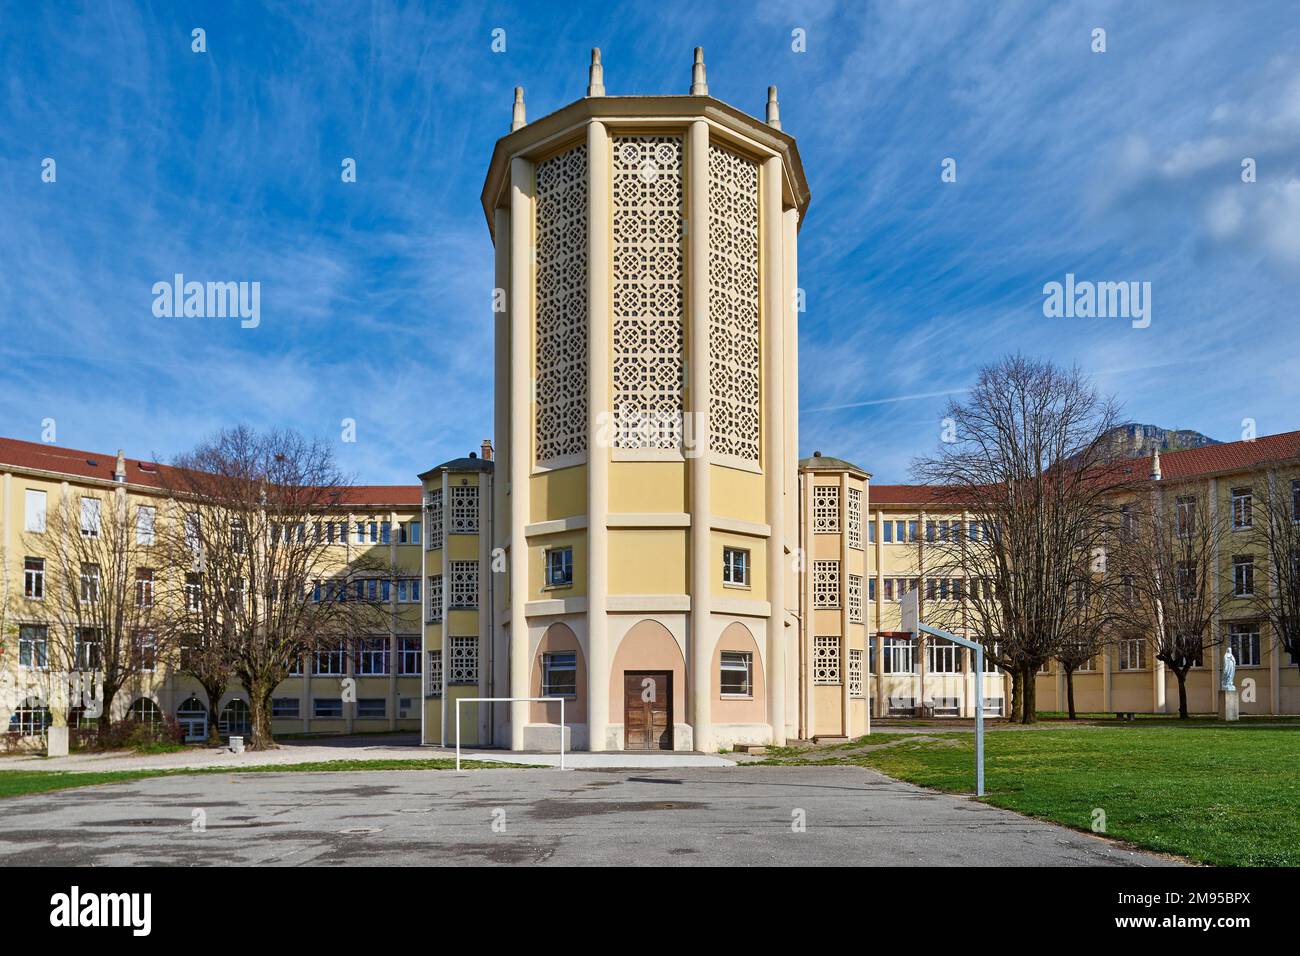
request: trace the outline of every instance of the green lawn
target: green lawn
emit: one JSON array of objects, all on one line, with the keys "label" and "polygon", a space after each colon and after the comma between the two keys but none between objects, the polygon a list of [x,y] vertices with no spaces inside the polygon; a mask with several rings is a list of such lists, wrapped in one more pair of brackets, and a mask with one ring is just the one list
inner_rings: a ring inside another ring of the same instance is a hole
[{"label": "green lawn", "polygon": [[[23,770],[0,770],[0,798],[87,786],[125,782],[160,776],[274,772],[328,772],[414,770],[440,770],[455,769],[455,759],[427,758],[413,759],[344,760],[280,765],[260,765],[235,768],[203,768],[159,770],[78,772]],[[510,768],[519,769],[522,765],[485,761],[462,760],[462,769],[489,769]]]},{"label": "green lawn", "polygon": [[[1001,730],[986,734],[986,802],[1088,832],[1097,809],[1105,813],[1105,834],[1154,850],[1181,855],[1212,865],[1300,865],[1300,728],[1261,724],[1230,727],[1153,722],[1042,729],[1034,731]],[[953,792],[973,792],[974,734],[926,730],[922,734],[877,734],[844,744],[807,751],[774,748],[769,764],[844,763],[864,765],[918,785]],[[880,744],[892,745],[867,752],[861,748]]]}]

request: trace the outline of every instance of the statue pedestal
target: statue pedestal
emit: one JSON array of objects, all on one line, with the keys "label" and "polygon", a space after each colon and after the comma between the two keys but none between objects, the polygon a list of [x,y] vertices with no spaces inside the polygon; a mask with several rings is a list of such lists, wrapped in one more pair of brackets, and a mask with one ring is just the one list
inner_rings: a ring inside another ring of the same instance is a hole
[{"label": "statue pedestal", "polygon": [[69,728],[65,727],[57,727],[51,726],[46,728],[47,752],[47,757],[69,756]]},{"label": "statue pedestal", "polygon": [[1235,690],[1222,690],[1222,697],[1221,716],[1224,721],[1234,722],[1239,720],[1239,692]]}]

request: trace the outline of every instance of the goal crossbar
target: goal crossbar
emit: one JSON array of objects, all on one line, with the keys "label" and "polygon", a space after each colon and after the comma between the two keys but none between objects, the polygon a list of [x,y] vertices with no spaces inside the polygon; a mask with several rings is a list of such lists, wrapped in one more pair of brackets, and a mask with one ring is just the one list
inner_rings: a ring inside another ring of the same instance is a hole
[{"label": "goal crossbar", "polygon": [[566,727],[564,716],[565,712],[565,699],[561,697],[493,697],[491,698],[457,698],[456,703],[456,771],[461,770],[461,704],[468,702],[480,703],[515,702],[536,702],[553,703],[558,702],[560,706],[560,755],[559,770],[565,770],[565,749],[564,734]]}]

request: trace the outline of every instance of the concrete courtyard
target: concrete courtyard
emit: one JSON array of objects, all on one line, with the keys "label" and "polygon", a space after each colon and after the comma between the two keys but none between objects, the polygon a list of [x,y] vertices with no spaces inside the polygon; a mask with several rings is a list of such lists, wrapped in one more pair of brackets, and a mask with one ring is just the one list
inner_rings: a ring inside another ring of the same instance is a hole
[{"label": "concrete courtyard", "polygon": [[275,772],[173,776],[11,798],[0,803],[0,865],[247,865],[274,866],[539,864],[582,865],[827,865],[1158,866],[1177,862],[958,797],[934,793],[855,766],[592,770],[500,769],[467,771]]}]

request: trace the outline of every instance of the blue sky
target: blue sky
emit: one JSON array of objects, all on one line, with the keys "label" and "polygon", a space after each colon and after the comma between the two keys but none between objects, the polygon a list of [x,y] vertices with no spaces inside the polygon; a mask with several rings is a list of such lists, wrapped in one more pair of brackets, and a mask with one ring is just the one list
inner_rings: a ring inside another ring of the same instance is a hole
[{"label": "blue sky", "polygon": [[[0,3],[0,435],[39,441],[43,418],[56,419],[58,444],[167,460],[216,427],[243,421],[338,439],[342,418],[356,419],[356,443],[337,445],[340,463],[362,483],[408,483],[422,469],[475,448],[491,429],[491,247],[478,198],[493,142],[508,129],[513,86],[524,85],[533,119],[583,95],[590,47],[601,46],[608,94],[686,93],[694,45],[704,46],[712,95],[760,115],[769,83],[779,85],[784,128],[797,137],[814,198],[801,232],[801,448],[850,458],[885,482],[909,480],[909,461],[938,442],[944,401],[1009,349],[1081,365],[1124,403],[1127,417],[1235,440],[1250,417],[1263,435],[1300,426],[1300,18],[1290,2],[968,3],[949,0],[867,3],[300,3],[294,2]],[[152,284],[179,272],[196,279],[261,281],[261,326],[246,330],[235,320],[154,317]],[[1070,272],[1082,279],[1152,283],[1152,325],[1135,330],[1126,319],[1046,319],[1041,288]],[[357,159],[358,182],[340,182],[342,158]],[[1241,182],[1242,158],[1256,159],[1258,182]],[[957,182],[940,182],[943,158],[957,160]],[[207,53],[191,52],[192,28],[206,30]],[[57,182],[41,182],[43,158],[56,159]],[[1090,51],[1095,27],[1106,29],[1106,53]],[[806,53],[792,50],[793,29],[806,30]],[[491,51],[495,28],[506,30],[506,52]]]}]

